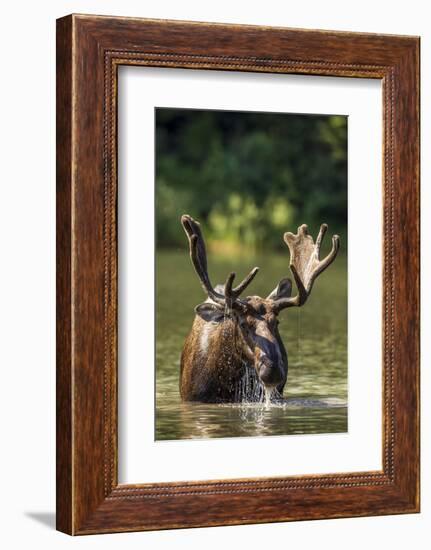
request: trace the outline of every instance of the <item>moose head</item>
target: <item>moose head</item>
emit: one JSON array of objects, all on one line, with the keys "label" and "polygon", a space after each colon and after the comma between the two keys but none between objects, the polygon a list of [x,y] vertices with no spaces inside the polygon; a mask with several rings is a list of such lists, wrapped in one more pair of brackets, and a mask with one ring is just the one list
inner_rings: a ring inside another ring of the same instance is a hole
[{"label": "moose head", "polygon": [[[284,233],[284,240],[290,250],[290,269],[297,288],[296,296],[292,296],[292,281],[284,277],[266,298],[255,296],[241,297],[258,272],[257,266],[234,288],[235,272],[229,274],[224,285],[212,286],[208,273],[206,249],[199,223],[188,215],[182,215],[181,222],[189,240],[191,261],[207,296],[207,300],[195,308],[196,315],[191,332],[185,342],[181,360],[180,394],[186,401],[229,402],[263,396],[262,389],[271,394],[275,388],[281,395],[286,382],[288,366],[287,354],[278,330],[278,315],[285,308],[303,306],[311,292],[315,279],[334,261],[339,249],[339,236],[333,236],[331,252],[323,259],[319,258],[322,241],[328,226],[323,223],[315,243],[306,226],[301,224],[296,234]],[[244,387],[244,378],[249,381],[246,394],[237,390]]]}]

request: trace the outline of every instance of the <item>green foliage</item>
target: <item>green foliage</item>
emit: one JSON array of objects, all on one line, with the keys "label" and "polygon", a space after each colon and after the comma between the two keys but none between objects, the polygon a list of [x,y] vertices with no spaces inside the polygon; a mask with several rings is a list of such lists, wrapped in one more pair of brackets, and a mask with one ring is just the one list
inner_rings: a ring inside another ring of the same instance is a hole
[{"label": "green foliage", "polygon": [[181,214],[188,213],[204,224],[206,239],[211,244],[234,252],[244,248],[258,250],[282,246],[282,232],[294,229],[301,223],[307,223],[314,232],[323,221],[331,225],[331,232],[345,233],[347,218],[347,116],[334,116],[171,109],[162,108],[156,110],[156,217],[158,246],[167,247],[185,246],[186,242],[179,221]]}]

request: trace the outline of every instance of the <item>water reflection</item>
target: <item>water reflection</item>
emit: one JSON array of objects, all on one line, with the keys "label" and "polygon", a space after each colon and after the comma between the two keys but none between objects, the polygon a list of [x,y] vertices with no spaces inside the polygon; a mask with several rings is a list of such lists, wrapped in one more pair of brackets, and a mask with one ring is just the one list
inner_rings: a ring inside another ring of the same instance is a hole
[{"label": "water reflection", "polygon": [[[281,315],[280,331],[289,353],[289,373],[283,399],[268,406],[263,403],[221,404],[182,403],[179,396],[179,359],[184,339],[192,324],[194,306],[204,299],[186,254],[181,253],[164,252],[157,255],[156,420],[155,439],[161,440],[297,434],[347,432],[347,292],[346,259],[341,256],[317,282],[313,294],[304,308],[292,308]],[[242,262],[235,259],[235,269],[246,272],[251,264],[265,267],[253,284],[252,293],[266,296],[281,278],[286,275],[287,261],[285,256],[271,255]],[[211,265],[214,281],[223,280],[226,273],[234,267],[230,261],[213,260]],[[175,265],[175,279],[170,276]]]},{"label": "water reflection", "polygon": [[180,403],[173,412],[172,407],[158,407],[157,427],[158,439],[186,439],[252,436],[337,432],[347,432],[347,410],[346,403],[341,400],[331,400],[292,399],[280,404],[271,403],[270,405],[252,403],[248,404],[228,405],[212,405],[196,403]]}]

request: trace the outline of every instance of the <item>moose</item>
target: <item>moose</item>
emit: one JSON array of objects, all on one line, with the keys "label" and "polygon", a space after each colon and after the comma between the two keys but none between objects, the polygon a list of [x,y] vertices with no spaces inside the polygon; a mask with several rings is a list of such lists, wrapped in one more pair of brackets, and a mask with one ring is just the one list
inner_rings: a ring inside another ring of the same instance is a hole
[{"label": "moose", "polygon": [[336,258],[341,241],[337,235],[332,236],[332,249],[324,259],[319,258],[322,241],[327,229],[327,224],[322,224],[315,243],[306,225],[301,225],[295,234],[286,231],[283,238],[290,251],[290,269],[298,291],[292,298],[292,281],[284,277],[266,298],[255,296],[240,297],[255,277],[260,268],[256,267],[234,288],[235,272],[229,274],[224,285],[212,286],[208,273],[206,247],[199,223],[188,215],[182,215],[181,222],[189,241],[190,255],[193,266],[207,296],[207,300],[195,307],[196,315],[190,332],[185,341],[181,357],[180,370],[180,394],[183,401],[194,401],[212,403],[232,403],[244,401],[260,401],[282,396],[288,373],[288,356],[278,330],[278,316],[284,308],[304,306],[310,294],[315,280]]}]

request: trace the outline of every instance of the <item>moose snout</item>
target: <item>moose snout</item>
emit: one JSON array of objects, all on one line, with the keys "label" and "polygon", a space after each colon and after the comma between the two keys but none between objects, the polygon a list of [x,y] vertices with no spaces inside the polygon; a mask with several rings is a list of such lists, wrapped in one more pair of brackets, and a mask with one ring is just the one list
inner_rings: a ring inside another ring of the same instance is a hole
[{"label": "moose snout", "polygon": [[282,374],[280,369],[276,363],[266,356],[261,356],[259,363],[259,377],[262,382],[266,385],[275,385],[279,384],[282,380]]}]

